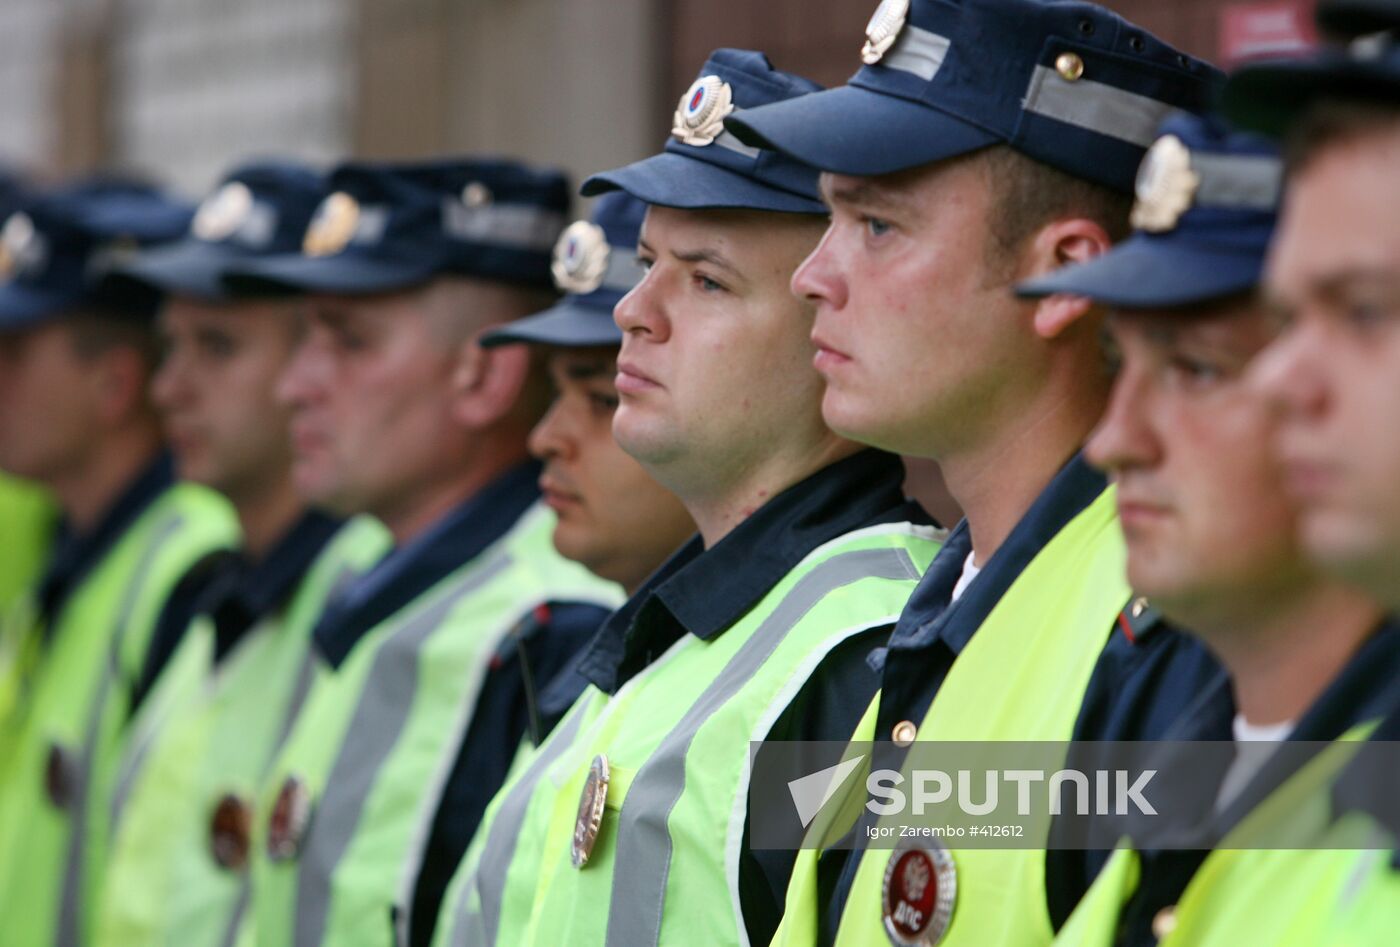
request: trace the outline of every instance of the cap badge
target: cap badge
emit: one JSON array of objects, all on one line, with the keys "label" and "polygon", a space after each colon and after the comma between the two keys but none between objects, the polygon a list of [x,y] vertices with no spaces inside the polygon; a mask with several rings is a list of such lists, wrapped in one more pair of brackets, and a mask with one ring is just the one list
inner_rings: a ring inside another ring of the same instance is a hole
[{"label": "cap badge", "polygon": [[716,76],[706,76],[697,80],[682,97],[674,114],[672,135],[686,144],[694,146],[705,146],[711,144],[723,131],[723,119],[734,110],[731,86]]},{"label": "cap badge", "polygon": [[289,861],[299,856],[312,813],[310,791],[304,782],[296,775],[289,775],[283,782],[269,819],[268,834],[266,845],[267,857],[274,862]]},{"label": "cap badge", "polygon": [[248,802],[234,794],[226,794],[220,798],[211,816],[209,828],[210,836],[210,850],[216,864],[229,871],[240,871],[246,866],[249,853],[252,821],[252,810]]},{"label": "cap badge", "polygon": [[578,220],[566,228],[555,245],[551,269],[556,286],[563,292],[583,295],[593,292],[601,285],[608,268],[611,251],[604,232],[598,225],[585,220]]},{"label": "cap badge", "polygon": [[0,278],[11,278],[22,272],[36,268],[42,264],[44,253],[43,241],[28,214],[20,212],[11,215],[0,230]]},{"label": "cap badge", "polygon": [[862,61],[869,66],[879,62],[887,51],[894,45],[906,23],[911,0],[882,0],[868,22],[865,33],[866,39],[861,51]]},{"label": "cap badge", "polygon": [[486,185],[479,181],[472,181],[463,188],[461,199],[466,206],[474,208],[489,205],[494,199],[493,193]]},{"label": "cap badge", "polygon": [[1200,182],[1199,174],[1192,170],[1190,152],[1180,139],[1173,135],[1167,135],[1157,140],[1147,152],[1138,174],[1135,189],[1137,199],[1131,215],[1131,225],[1137,229],[1155,233],[1170,231],[1175,227],[1183,214],[1191,207]]},{"label": "cap badge", "polygon": [[891,852],[883,880],[882,909],[885,931],[890,942],[901,947],[930,947],[939,943],[951,923],[957,892],[957,872],[951,853],[937,840],[925,840],[928,845],[902,845]]},{"label": "cap badge", "polygon": [[344,250],[354,236],[360,220],[360,204],[346,192],[336,192],[327,197],[317,209],[308,227],[303,243],[303,252],[308,256],[316,257],[334,255]]},{"label": "cap badge", "polygon": [[604,754],[594,757],[581,793],[574,831],[571,842],[571,860],[574,867],[580,870],[586,865],[597,840],[605,808],[610,775],[609,762]]},{"label": "cap badge", "polygon": [[204,241],[215,242],[223,240],[238,232],[250,215],[254,204],[253,195],[246,185],[239,182],[230,182],[202,202],[192,222],[191,231],[194,236]]}]

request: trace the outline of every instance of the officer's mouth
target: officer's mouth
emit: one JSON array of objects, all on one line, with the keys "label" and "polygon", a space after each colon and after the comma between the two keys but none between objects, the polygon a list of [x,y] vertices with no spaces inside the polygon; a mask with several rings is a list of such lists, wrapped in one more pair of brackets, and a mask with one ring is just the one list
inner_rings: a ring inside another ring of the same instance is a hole
[{"label": "officer's mouth", "polygon": [[813,358],[813,364],[817,371],[823,373],[835,369],[852,361],[849,355],[831,346],[827,341],[817,334],[813,333],[811,340],[816,349]]},{"label": "officer's mouth", "polygon": [[663,387],[659,383],[636,367],[634,363],[620,360],[617,364],[617,373],[615,379],[615,384],[619,393],[636,394]]}]

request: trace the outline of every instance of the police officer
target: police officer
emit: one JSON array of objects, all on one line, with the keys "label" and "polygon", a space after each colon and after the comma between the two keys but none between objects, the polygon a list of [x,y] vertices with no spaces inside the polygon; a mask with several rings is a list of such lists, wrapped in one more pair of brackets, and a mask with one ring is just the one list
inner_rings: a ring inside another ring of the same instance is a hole
[{"label": "police officer", "polygon": [[548,393],[528,351],[517,348],[482,350],[475,339],[484,330],[538,310],[550,295],[549,252],[563,224],[568,195],[563,177],[507,161],[445,160],[401,165],[347,164],[333,171],[327,196],[306,232],[302,252],[231,267],[229,287],[280,287],[311,292],[309,328],[278,388],[291,408],[295,483],[306,498],[341,514],[373,513],[392,533],[395,550],[329,604],[314,630],[316,661],[307,699],[266,782],[254,816],[251,934],[260,945],[387,944],[406,941],[413,914],[437,915],[433,878],[457,862],[488,798],[506,774],[531,717],[526,681],[548,682],[620,598],[620,590],[557,555],[550,542],[555,517],[538,502],[538,466],[529,462],[525,439],[544,408]]},{"label": "police officer", "polygon": [[[1400,334],[1396,330],[1400,237],[1392,210],[1397,198],[1394,170],[1400,151],[1400,5],[1384,0],[1347,0],[1320,5],[1317,16],[1326,31],[1350,43],[1300,61],[1243,69],[1227,86],[1224,107],[1239,123],[1284,136],[1290,164],[1284,213],[1266,284],[1284,327],[1278,339],[1258,361],[1255,374],[1263,390],[1281,410],[1278,452],[1300,506],[1304,546],[1323,566],[1367,589],[1393,610],[1399,604],[1400,494],[1394,486],[1400,465],[1393,438],[1378,436],[1392,419],[1400,382]],[[1356,945],[1390,943],[1400,914],[1400,818],[1393,749],[1400,737],[1400,714],[1394,714],[1374,732],[1376,754],[1365,754],[1338,781],[1332,806],[1340,824],[1371,825],[1370,843],[1379,849],[1355,858],[1335,899],[1312,901],[1311,918],[1322,922],[1315,942]]]},{"label": "police officer", "polygon": [[[656,482],[614,439],[611,422],[618,403],[616,360],[622,334],[611,317],[615,305],[644,275],[636,258],[638,234],[647,205],[621,192],[600,196],[591,219],[571,223],[557,242],[551,269],[558,288],[568,294],[556,307],[488,332],[481,341],[484,347],[521,343],[542,347],[555,393],[552,405],[530,435],[531,453],[544,464],[540,484],[544,500],[557,514],[553,543],[560,553],[634,594],[648,576],[696,530],[692,519],[676,496]],[[579,691],[561,688],[571,703]]]},{"label": "police officer", "polygon": [[258,162],[233,170],[202,203],[184,240],[136,255],[118,266],[109,280],[153,287],[166,294],[159,320],[166,355],[153,385],[181,477],[216,489],[229,499],[241,523],[241,548],[206,565],[190,609],[168,608],[157,631],[157,644],[171,657],[162,671],[150,660],[142,705],[115,792],[112,848],[93,942],[107,944],[224,945],[246,901],[252,794],[298,709],[308,666],[310,631],[333,585],[369,565],[388,543],[381,526],[365,519],[347,525],[307,508],[293,487],[288,411],[274,399],[275,384],[302,333],[299,298],[230,296],[221,280],[227,266],[298,249],[312,213],[325,195],[322,175],[292,162]]},{"label": "police officer", "polygon": [[[1091,4],[1012,0],[959,3],[885,0],[869,22],[860,70],[844,88],[730,117],[726,127],[749,145],[766,145],[819,168],[833,221],[820,247],[796,273],[792,289],[817,305],[815,362],[827,383],[823,415],[835,429],[870,444],[938,460],[950,491],[966,514],[909,604],[883,658],[882,691],[855,739],[882,741],[893,768],[912,741],[1127,739],[1157,735],[1180,710],[1209,665],[1196,645],[1168,632],[1130,638],[1115,621],[1129,599],[1112,491],[1078,452],[1105,405],[1109,379],[1099,344],[1099,313],[1086,300],[1060,296],[1029,305],[1014,298],[1014,283],[1100,254],[1125,230],[1135,172],[1158,121],[1171,110],[1201,108],[1217,73],[1111,13]],[[955,850],[936,842],[893,852],[800,854],[782,932],[790,942],[944,941],[951,944],[1045,943],[1076,903],[1087,881],[1075,852]],[[939,903],[945,910],[913,910],[912,901]]]},{"label": "police officer", "polygon": [[64,516],[37,592],[30,641],[40,655],[20,705],[21,727],[0,786],[0,905],[7,940],[20,944],[79,943],[91,922],[89,907],[104,859],[109,791],[125,737],[126,708],[146,658],[157,617],[183,575],[205,555],[232,542],[236,526],[223,500],[201,487],[176,483],[146,387],[155,364],[156,342],[150,323],[158,297],[149,291],[113,290],[100,285],[101,271],[132,245],[169,240],[187,229],[190,210],[142,186],[101,184],[77,186],[42,197],[8,219],[3,234],[8,280],[0,290],[0,465],[50,487]]},{"label": "police officer", "polygon": [[700,530],[606,624],[580,664],[591,685],[520,775],[500,793],[450,892],[437,943],[764,943],[776,925],[792,854],[757,852],[749,845],[748,743],[761,738],[831,739],[848,731],[874,688],[864,657],[880,643],[938,544],[921,510],[902,496],[903,465],[892,455],[862,449],[828,431],[820,417],[820,380],[809,364],[810,307],[785,292],[791,272],[820,236],[823,213],[812,172],[779,156],[743,147],[722,129],[724,115],[816,91],[812,82],[773,69],[762,53],[724,48],[713,53],[677,107],[663,153],[589,179],[584,194],[622,190],[650,204],[637,248],[647,275],[618,305],[613,316],[623,333],[613,430],[623,448],[684,502]]},{"label": "police officer", "polygon": [[[1230,758],[1171,747],[1149,765],[1190,790],[1166,792],[1161,819],[1176,821],[1170,848],[1154,843],[1163,830],[1131,838],[1135,848],[1117,853],[1059,937],[1064,944],[1213,944],[1311,942],[1297,913],[1324,887],[1332,853],[1237,850],[1246,833],[1279,847],[1286,837],[1268,834],[1260,820],[1302,810],[1296,799],[1303,741],[1331,741],[1370,726],[1396,701],[1393,683],[1400,675],[1400,629],[1383,625],[1375,602],[1309,563],[1296,536],[1296,512],[1271,449],[1274,415],[1246,378],[1247,367],[1273,336],[1275,324],[1255,294],[1273,225],[1282,167],[1271,144],[1257,136],[1229,132],[1218,120],[1169,119],[1140,170],[1134,237],[1093,262],[1063,270],[1021,288],[1036,299],[1060,293],[1086,296],[1113,308],[1108,327],[1123,359],[1108,412],[1085,450],[1091,461],[1113,473],[1128,550],[1128,577],[1168,618],[1208,644],[1230,673],[1202,695],[1168,736],[1179,741],[1236,741]],[[1303,821],[1297,814],[1283,819],[1289,829]]]},{"label": "police officer", "polygon": [[[642,274],[636,259],[637,236],[645,206],[621,194],[599,200],[592,219],[574,222],[559,237],[550,268],[557,287],[568,295],[552,308],[489,331],[482,338],[483,348],[520,343],[544,347],[545,367],[555,390],[553,403],[530,434],[530,451],[543,465],[539,483],[543,500],[557,515],[552,540],[559,553],[628,590],[635,590],[694,530],[694,523],[677,498],[654,480],[616,444],[610,427],[617,400],[614,380],[617,348],[621,335],[612,320],[612,307]],[[571,665],[540,692],[528,735],[536,746],[587,685]],[[456,865],[443,863],[420,879],[420,891],[432,887],[435,902],[442,894]],[[409,943],[427,944],[437,917],[415,912]]]}]

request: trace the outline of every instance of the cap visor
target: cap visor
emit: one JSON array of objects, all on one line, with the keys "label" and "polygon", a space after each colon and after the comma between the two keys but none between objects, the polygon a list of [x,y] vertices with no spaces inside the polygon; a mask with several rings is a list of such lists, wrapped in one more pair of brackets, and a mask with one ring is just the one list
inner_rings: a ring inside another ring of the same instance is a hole
[{"label": "cap visor", "polygon": [[1335,55],[1319,59],[1261,64],[1242,68],[1231,76],[1225,87],[1221,101],[1221,109],[1225,116],[1242,128],[1280,138],[1304,109],[1319,99],[1334,98],[1380,101],[1395,105],[1400,101],[1400,66],[1394,63],[1359,61]]},{"label": "cap visor", "polygon": [[227,267],[248,261],[248,256],[213,245],[192,240],[171,246],[143,252],[129,261],[114,267],[106,279],[114,281],[128,280],[138,282],[161,291],[212,300],[224,299],[228,295],[221,281]]},{"label": "cap visor", "polygon": [[390,292],[414,287],[427,282],[439,270],[435,264],[377,260],[362,254],[343,253],[335,256],[317,257],[289,254],[231,266],[225,271],[223,282],[225,290],[233,294],[258,294],[296,292],[356,295]]},{"label": "cap visor", "polygon": [[485,335],[482,340],[483,348],[515,343],[541,344],[572,348],[619,346],[622,340],[622,332],[614,323],[610,312],[566,302],[532,316],[517,320]]},{"label": "cap visor", "polygon": [[726,119],[726,127],[747,144],[777,150],[821,171],[860,176],[880,175],[908,169],[968,153],[1004,140],[998,136],[930,106],[852,86],[844,86],[750,109]]},{"label": "cap visor", "polygon": [[592,176],[584,182],[580,192],[585,198],[620,189],[648,204],[691,210],[714,209],[744,209],[825,215],[827,209],[818,201],[761,184],[753,179],[694,158],[664,152],[619,169]]},{"label": "cap visor", "polygon": [[43,323],[77,306],[87,297],[80,291],[76,292],[43,290],[12,282],[0,287],[0,332],[25,330]]},{"label": "cap visor", "polygon": [[1110,252],[1087,263],[1067,267],[1039,279],[1020,284],[1015,290],[1020,297],[1037,298],[1060,294],[1084,296],[1108,306],[1127,309],[1167,309],[1207,303],[1249,291],[1259,284],[1264,258],[1263,250],[1232,250],[1171,242],[1160,238],[1138,235],[1118,245]]}]

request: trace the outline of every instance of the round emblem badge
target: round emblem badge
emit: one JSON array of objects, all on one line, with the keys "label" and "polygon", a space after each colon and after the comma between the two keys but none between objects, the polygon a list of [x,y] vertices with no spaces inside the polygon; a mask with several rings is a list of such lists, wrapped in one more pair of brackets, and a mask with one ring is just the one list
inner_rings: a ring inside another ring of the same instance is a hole
[{"label": "round emblem badge", "polygon": [[723,131],[723,119],[734,110],[731,86],[716,76],[706,76],[697,80],[682,97],[674,114],[672,134],[686,144],[697,146],[710,145]]},{"label": "round emblem badge", "polygon": [[1148,151],[1140,168],[1135,187],[1136,201],[1131,217],[1131,224],[1137,229],[1152,232],[1165,232],[1173,229],[1183,214],[1191,207],[1200,182],[1199,175],[1192,170],[1190,152],[1181,140],[1173,135],[1166,135],[1156,141]]},{"label": "round emblem badge", "polygon": [[310,792],[305,783],[296,775],[289,775],[284,781],[269,819],[268,834],[266,849],[269,859],[276,863],[295,859],[299,854],[311,816],[311,801]]},{"label": "round emblem badge", "polygon": [[353,237],[359,224],[360,208],[355,198],[344,192],[336,192],[327,197],[317,209],[308,227],[303,243],[303,251],[306,255],[315,257],[332,255],[342,251]]},{"label": "round emblem badge", "polygon": [[587,294],[596,290],[602,283],[609,264],[610,248],[603,229],[590,221],[581,220],[573,223],[562,233],[554,249],[551,271],[556,285],[561,291],[577,294]]},{"label": "round emblem badge", "polygon": [[866,29],[866,40],[861,51],[862,61],[869,66],[879,62],[897,40],[906,23],[911,0],[882,0],[868,22]]},{"label": "round emblem badge", "polygon": [[593,760],[581,794],[574,832],[571,843],[571,859],[574,867],[580,869],[586,865],[597,840],[605,808],[609,779],[609,765],[606,756],[598,755]]},{"label": "round emblem badge", "polygon": [[236,233],[246,221],[254,206],[253,194],[245,185],[239,182],[230,182],[202,202],[193,220],[191,231],[195,237],[210,242],[221,241]]},{"label": "round emblem badge", "polygon": [[251,806],[243,799],[233,794],[225,794],[218,802],[211,816],[209,828],[211,853],[215,861],[220,867],[230,871],[240,871],[246,866],[250,849],[252,818]]},{"label": "round emblem badge", "polygon": [[45,790],[50,803],[56,808],[61,810],[68,809],[72,804],[77,791],[78,773],[78,765],[76,757],[72,750],[58,743],[51,743],[47,757],[45,771]]},{"label": "round emblem badge", "polygon": [[39,256],[39,241],[37,232],[31,217],[23,212],[18,212],[11,215],[0,230],[0,277],[9,278],[30,267],[36,263]]},{"label": "round emblem badge", "polygon": [[885,930],[890,942],[901,947],[932,947],[940,942],[951,921],[956,901],[957,875],[952,855],[938,841],[926,839],[928,846],[902,845],[891,852],[884,877],[882,896],[882,911]]}]

